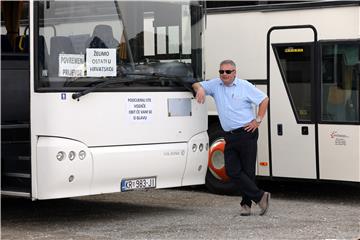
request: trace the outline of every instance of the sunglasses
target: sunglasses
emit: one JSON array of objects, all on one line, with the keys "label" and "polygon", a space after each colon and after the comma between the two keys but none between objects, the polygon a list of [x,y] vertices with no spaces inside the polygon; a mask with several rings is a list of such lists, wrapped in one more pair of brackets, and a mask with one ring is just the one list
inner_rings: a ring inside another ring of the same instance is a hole
[{"label": "sunglasses", "polygon": [[219,70],[219,73],[222,74],[227,73],[225,74],[230,74],[236,70]]}]

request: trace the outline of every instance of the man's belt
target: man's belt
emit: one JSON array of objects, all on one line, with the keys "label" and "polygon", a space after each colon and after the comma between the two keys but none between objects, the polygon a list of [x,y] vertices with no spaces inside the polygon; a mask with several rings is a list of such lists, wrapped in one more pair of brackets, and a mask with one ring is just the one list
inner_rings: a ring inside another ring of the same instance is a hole
[{"label": "man's belt", "polygon": [[247,132],[246,131],[244,127],[239,127],[241,128],[234,129],[226,132],[226,134],[234,134],[243,132]]}]

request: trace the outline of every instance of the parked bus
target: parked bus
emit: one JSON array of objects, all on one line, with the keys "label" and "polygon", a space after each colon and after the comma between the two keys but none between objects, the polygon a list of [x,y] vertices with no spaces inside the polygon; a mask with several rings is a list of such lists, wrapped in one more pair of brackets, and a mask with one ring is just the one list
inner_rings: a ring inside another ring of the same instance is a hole
[{"label": "parked bus", "polygon": [[202,2],[188,1],[1,1],[1,190],[2,194],[28,197],[32,199],[51,199],[152,188],[163,188],[189,185],[204,184],[208,158],[207,108],[194,100],[190,85],[195,81],[203,81],[203,50],[204,10]]},{"label": "parked bus", "polygon": [[[269,1],[267,5],[260,2],[252,2],[251,6],[243,2],[218,2],[210,2],[207,19],[205,53],[207,77],[216,76],[220,61],[230,58],[237,63],[238,76],[251,82],[268,95],[270,99],[268,112],[259,129],[257,164],[257,176],[272,179],[292,179],[329,180],[359,183],[360,179],[360,76],[360,40],[360,5],[359,1],[326,1],[277,3]],[[209,166],[206,178],[206,184],[213,192],[228,192],[234,191],[229,183],[224,166],[223,152],[225,143],[213,99],[208,97],[210,151],[209,158]]]}]

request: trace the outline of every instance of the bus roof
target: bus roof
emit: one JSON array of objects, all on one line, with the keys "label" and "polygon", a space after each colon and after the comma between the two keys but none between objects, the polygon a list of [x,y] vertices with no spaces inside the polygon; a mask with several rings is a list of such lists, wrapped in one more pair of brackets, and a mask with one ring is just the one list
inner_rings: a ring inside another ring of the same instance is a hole
[{"label": "bus roof", "polygon": [[207,1],[207,13],[210,14],[222,13],[231,12],[238,12],[261,11],[279,11],[312,8],[337,7],[342,6],[353,6],[360,5],[360,1],[342,1],[322,0],[317,1]]}]

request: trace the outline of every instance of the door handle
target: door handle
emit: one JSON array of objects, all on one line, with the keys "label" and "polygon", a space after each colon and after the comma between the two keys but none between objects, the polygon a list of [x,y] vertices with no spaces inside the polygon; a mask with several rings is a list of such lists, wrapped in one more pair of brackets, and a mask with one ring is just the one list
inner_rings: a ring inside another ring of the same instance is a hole
[{"label": "door handle", "polygon": [[307,126],[303,126],[302,125],[301,130],[302,135],[309,135],[309,131]]},{"label": "door handle", "polygon": [[277,134],[280,136],[284,135],[283,134],[283,125],[281,124],[277,124]]}]

